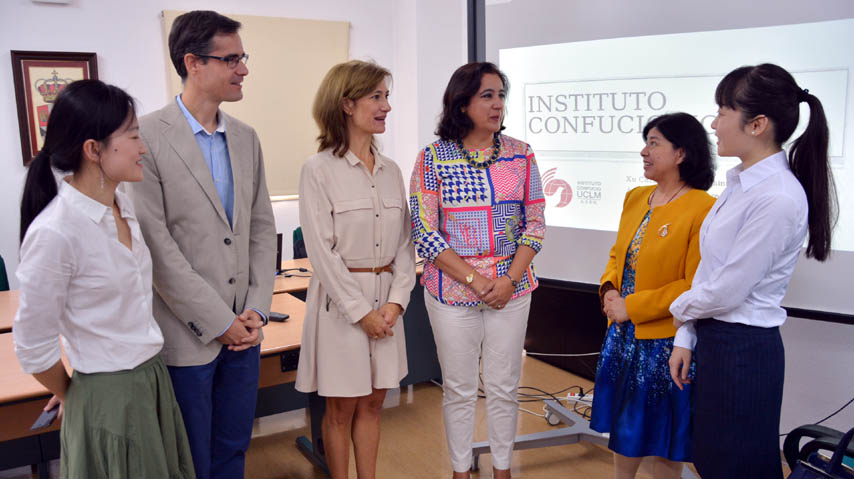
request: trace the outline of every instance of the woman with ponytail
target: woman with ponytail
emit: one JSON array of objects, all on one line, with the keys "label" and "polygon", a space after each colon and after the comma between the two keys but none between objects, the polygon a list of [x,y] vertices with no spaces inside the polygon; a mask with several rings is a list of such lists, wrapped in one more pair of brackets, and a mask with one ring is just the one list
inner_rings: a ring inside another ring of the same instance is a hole
[{"label": "woman with ponytail", "polygon": [[[96,80],[82,80],[69,84],[57,98],[48,123],[44,147],[30,165],[21,205],[21,251],[17,274],[20,284],[20,304],[13,326],[15,350],[23,370],[31,374],[54,395],[45,409],[60,408],[61,478],[96,477],[124,478],[135,477],[195,478],[184,422],[174,398],[169,375],[159,355],[164,340],[152,313],[152,263],[128,197],[116,188],[121,182],[142,180],[141,156],[146,150],[140,139],[133,101],[123,90]],[[61,360],[60,339],[73,373],[70,379]],[[68,174],[57,185],[52,169]]]},{"label": "woman with ponytail", "polygon": [[[692,352],[696,350],[696,374],[692,456],[702,479],[744,478],[757,479],[782,479],[779,428],[784,376],[784,352],[779,327],[788,317],[781,304],[807,234],[806,256],[822,261],[829,256],[835,212],[835,197],[828,159],[828,130],[822,105],[816,97],[798,86],[791,74],[775,64],[736,68],[719,83],[715,95],[719,110],[712,126],[718,139],[718,156],[739,158],[742,163],[727,172],[727,186],[707,216],[700,231],[701,260],[690,289],[678,297],[669,307],[678,328],[670,361],[671,377],[680,389],[687,381]],[[797,128],[801,102],[808,104],[810,116],[805,132],[791,144],[788,158],[782,146]]]}]

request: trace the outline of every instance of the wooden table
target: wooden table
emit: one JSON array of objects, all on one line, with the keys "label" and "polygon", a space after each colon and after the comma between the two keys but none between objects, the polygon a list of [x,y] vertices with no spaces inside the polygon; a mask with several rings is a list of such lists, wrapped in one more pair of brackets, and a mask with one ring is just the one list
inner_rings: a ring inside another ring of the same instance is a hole
[{"label": "wooden table", "polygon": [[[41,412],[51,395],[47,390],[30,375],[23,372],[16,357],[11,334],[0,334],[0,470],[32,464],[39,464],[40,477],[47,477],[48,461],[59,457],[59,445],[58,432],[61,423],[57,420],[50,427],[34,431],[29,429]],[[272,310],[287,313],[291,317],[284,323],[270,322],[264,329],[264,340],[261,345],[261,352],[258,405],[256,409],[256,417],[307,407],[308,401],[306,395],[297,392],[293,389],[306,304],[289,294],[273,295]],[[14,317],[16,309],[0,309],[0,315],[5,319]]]},{"label": "wooden table", "polygon": [[[276,280],[271,310],[289,314],[290,318],[283,323],[271,322],[264,328],[264,340],[261,345],[261,353],[258,398],[256,404],[256,418],[296,409],[310,407],[312,440],[305,439],[300,447],[324,466],[324,457],[314,454],[320,439],[320,424],[325,404],[317,394],[309,395],[297,392],[294,387],[306,304],[288,292],[305,294],[310,278],[311,265],[307,259],[282,261],[283,269],[305,267],[309,272],[294,272],[293,276],[279,276]],[[47,477],[47,462],[59,457],[58,422],[46,429],[31,433],[29,429],[51,394],[31,377],[22,372],[14,353],[11,334],[0,334],[0,431],[0,470],[30,464],[39,464],[40,477]],[[409,373],[401,383],[401,387],[441,377],[431,330],[423,301],[423,287],[415,285],[404,319],[406,326],[406,339]],[[17,292],[0,294],[0,326],[5,320],[10,325],[17,309]]]},{"label": "wooden table", "polygon": [[305,303],[290,294],[274,294],[271,310],[289,314],[289,319],[283,323],[271,321],[263,329],[264,339],[261,344],[261,361],[259,383],[259,388],[294,382],[296,375],[296,370],[282,371],[282,354],[291,353],[298,353],[300,347],[303,323],[305,312]]},{"label": "wooden table", "polygon": [[[283,260],[280,268],[284,271],[277,276],[274,285],[274,294],[283,293],[300,293],[307,290],[313,272],[310,261],[306,258],[299,259]],[[416,266],[416,274],[420,275],[423,271],[423,261],[419,258],[415,258],[418,262]],[[300,271],[301,268],[307,271]]]},{"label": "wooden table", "polygon": [[[37,433],[29,433],[29,427],[38,415],[30,417],[19,414],[8,416],[4,405],[11,403],[21,404],[37,398],[49,398],[49,392],[31,376],[22,372],[15,354],[11,335],[3,333],[0,337],[0,376],[0,422],[3,426],[0,430],[0,442]],[[273,296],[272,311],[288,313],[290,317],[286,322],[280,323],[271,321],[263,330],[264,340],[261,345],[261,377],[259,388],[293,381],[295,377],[295,370],[282,377],[278,354],[285,352],[299,350],[306,304],[290,294],[277,294]],[[0,297],[0,325],[11,321],[15,314],[17,306],[17,291],[13,291],[13,296],[4,292]],[[11,420],[22,420],[22,424],[26,423],[26,429],[17,429],[7,420],[7,416]],[[14,302],[14,308],[9,305]],[[41,405],[33,410],[40,409]]]},{"label": "wooden table", "polygon": [[23,372],[14,351],[12,334],[0,334],[0,470],[34,464],[39,464],[39,477],[48,477],[47,458],[59,457],[59,421],[55,421],[51,426],[34,432],[29,429],[43,409],[51,395],[47,390],[30,375]]},{"label": "wooden table", "polygon": [[7,333],[11,331],[13,321],[18,308],[19,296],[19,290],[12,290],[10,291],[4,291],[0,292],[0,333]]},{"label": "wooden table", "polygon": [[50,396],[48,391],[30,375],[23,372],[14,351],[14,347],[12,335],[3,333],[0,337],[0,362],[3,366],[0,370],[0,426],[0,442],[35,435],[40,433],[59,429],[57,422],[48,429],[35,432],[28,431],[31,425],[39,415]]},{"label": "wooden table", "polygon": [[[30,433],[29,428],[38,416],[51,394],[30,375],[23,372],[15,355],[12,335],[2,334],[0,338],[0,403],[0,442],[58,429],[58,424],[54,424],[51,428]],[[278,294],[273,297],[272,310],[286,312],[291,316],[285,323],[271,322],[263,329],[264,337],[261,346],[261,377],[259,388],[294,381],[295,371],[282,375],[278,355],[286,352],[299,351],[306,304],[289,294]],[[25,411],[37,411],[33,414],[24,414]]]},{"label": "wooden table", "polygon": [[[280,268],[284,271],[276,277],[274,285],[274,294],[302,292],[307,290],[312,273],[311,264],[307,258],[283,260]],[[299,267],[308,270],[304,272],[299,271]]]}]

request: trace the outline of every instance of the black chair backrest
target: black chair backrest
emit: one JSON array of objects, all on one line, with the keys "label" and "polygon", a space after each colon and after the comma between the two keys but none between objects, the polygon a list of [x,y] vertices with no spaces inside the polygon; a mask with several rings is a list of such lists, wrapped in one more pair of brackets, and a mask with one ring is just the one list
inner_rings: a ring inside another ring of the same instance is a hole
[{"label": "black chair backrest", "polygon": [[302,232],[301,227],[297,227],[293,233],[293,259],[307,258],[307,252],[304,241]]},{"label": "black chair backrest", "polygon": [[4,261],[1,255],[0,258],[0,291],[6,291],[10,289],[9,283]]}]

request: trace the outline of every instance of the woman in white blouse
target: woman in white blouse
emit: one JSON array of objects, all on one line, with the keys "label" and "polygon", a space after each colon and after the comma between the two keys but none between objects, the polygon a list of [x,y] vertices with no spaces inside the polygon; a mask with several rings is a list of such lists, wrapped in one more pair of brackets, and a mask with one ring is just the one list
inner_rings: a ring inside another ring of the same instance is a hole
[{"label": "woman in white blouse", "polygon": [[[81,80],[67,86],[53,105],[43,148],[29,166],[21,207],[21,251],[17,274],[20,284],[20,304],[13,326],[15,349],[21,366],[55,395],[45,409],[61,408],[61,477],[152,477],[195,478],[185,429],[165,365],[159,355],[164,340],[152,314],[152,263],[128,197],[116,189],[121,182],[142,180],[141,154],[146,151],[139,137],[133,101],[123,90],[96,80]],[[59,337],[73,373],[70,379],[62,362]],[[50,167],[69,174],[57,184]]]},{"label": "woman in white blouse", "polygon": [[[799,86],[787,71],[773,63],[737,68],[722,80],[715,93],[719,111],[712,125],[718,140],[718,156],[739,158],[742,163],[727,172],[727,186],[706,217],[700,232],[701,260],[690,289],[677,298],[669,307],[678,329],[670,362],[671,376],[680,389],[686,381],[693,349],[696,353],[696,376],[692,455],[699,474],[705,479],[729,478],[782,479],[779,439],[779,427],[784,375],[784,353],[779,327],[787,317],[781,303],[808,232],[806,255],[823,262],[829,254],[835,213],[835,198],[828,157],[828,128],[820,100]],[[792,143],[788,157],[781,147],[798,127],[800,102],[808,103],[810,114],[805,132]]]},{"label": "woman in white blouse", "polygon": [[321,83],[314,104],[314,117],[320,129],[318,153],[307,160],[302,169],[299,188],[300,220],[308,255],[314,271],[307,294],[306,309],[296,386],[301,392],[315,392],[326,398],[322,429],[327,462],[333,479],[348,478],[350,441],[352,437],[357,472],[360,479],[374,478],[380,430],[380,412],[387,389],[397,388],[408,371],[402,316],[415,283],[414,249],[410,241],[410,222],[402,176],[399,167],[376,149],[374,135],[383,133],[390,108],[388,100],[390,72],[373,63],[354,60],[334,66]]}]

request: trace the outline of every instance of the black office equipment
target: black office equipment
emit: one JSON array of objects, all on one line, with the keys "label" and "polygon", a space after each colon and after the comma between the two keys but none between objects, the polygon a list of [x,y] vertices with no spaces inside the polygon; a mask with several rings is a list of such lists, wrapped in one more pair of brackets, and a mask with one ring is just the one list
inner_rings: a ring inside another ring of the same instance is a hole
[{"label": "black office equipment", "polygon": [[277,233],[277,252],[276,256],[275,271],[277,275],[281,272],[282,256],[282,240],[283,236],[282,233]]}]

